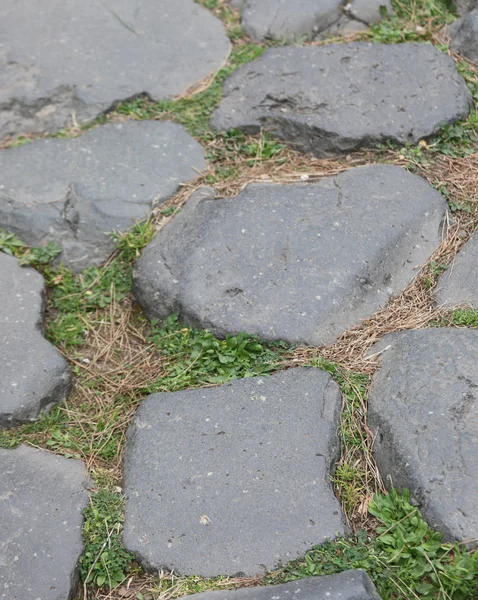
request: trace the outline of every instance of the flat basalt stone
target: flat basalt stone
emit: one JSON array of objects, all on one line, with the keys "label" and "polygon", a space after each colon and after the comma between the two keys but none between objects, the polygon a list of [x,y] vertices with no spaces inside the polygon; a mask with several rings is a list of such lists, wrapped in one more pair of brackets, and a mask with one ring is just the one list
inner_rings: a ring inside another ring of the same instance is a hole
[{"label": "flat basalt stone", "polygon": [[181,184],[193,179],[206,165],[202,148],[182,127],[173,123],[154,121],[131,121],[120,124],[109,124],[92,130],[74,139],[43,139],[21,146],[0,151],[0,226],[12,231],[29,244],[38,246],[50,241],[58,242],[64,251],[58,258],[75,271],[104,262],[116,246],[108,233],[125,231],[139,221],[146,219],[154,207],[168,200],[179,188]]},{"label": "flat basalt stone", "polygon": [[180,214],[156,235],[134,267],[134,294],[150,318],[162,319],[176,312],[187,325],[210,329],[218,336],[246,331],[266,339],[318,345],[331,343],[346,330],[368,317],[387,304],[391,296],[401,293],[441,241],[440,225],[447,206],[443,197],[424,180],[396,166],[377,165],[353,169],[313,184],[251,184],[235,198],[215,199],[212,191],[204,190],[194,195]]},{"label": "flat basalt stone", "polygon": [[459,19],[447,28],[447,33],[451,38],[451,48],[464,56],[474,62],[478,61],[478,9],[475,9]]},{"label": "flat basalt stone", "polygon": [[[358,569],[346,571],[333,575],[306,578],[278,585],[243,588],[235,590],[221,590],[205,592],[195,595],[197,600],[285,600],[293,598],[295,600],[380,600],[372,581],[365,571]],[[184,600],[191,600],[193,596],[187,596]]]},{"label": "flat basalt stone", "polygon": [[427,521],[433,528],[443,532],[447,539],[474,540],[475,546],[478,535],[478,331],[446,328],[436,328],[425,330],[402,332],[386,336],[371,352],[385,350],[380,356],[380,366],[373,378],[369,399],[368,423],[374,435],[374,453],[383,481],[399,489],[408,488]]},{"label": "flat basalt stone", "polygon": [[119,102],[144,93],[154,100],[169,98],[185,92],[192,86],[219,69],[228,55],[231,46],[222,23],[207,10],[192,0],[124,0],[120,2],[113,0],[72,0],[32,2],[28,0],[5,0],[0,7],[0,138],[31,132],[55,131],[71,124],[84,123],[92,120]]},{"label": "flat basalt stone", "polygon": [[458,253],[455,260],[441,276],[436,289],[435,296],[438,303],[448,308],[460,306],[478,308],[478,234],[475,233],[472,237]]},{"label": "flat basalt stone", "polygon": [[70,460],[25,446],[12,450],[0,449],[0,532],[0,600],[65,600],[72,598],[78,581],[78,562],[83,549],[81,528],[83,522],[82,511],[88,503],[87,482],[84,474],[86,466],[79,460]]},{"label": "flat basalt stone", "polygon": [[37,419],[42,412],[46,412],[55,404],[65,400],[70,389],[71,379],[67,363],[57,350],[43,337],[44,279],[35,269],[19,267],[17,259],[0,252],[0,428],[19,424]]},{"label": "flat basalt stone", "polygon": [[242,573],[254,575],[302,555],[313,546],[344,532],[344,518],[339,504],[333,493],[330,477],[339,456],[340,390],[328,374],[317,369],[298,368],[266,377],[246,378],[213,388],[152,395],[142,402],[129,428],[125,453],[124,478],[126,509],[123,540],[126,548],[134,553],[145,569],[156,572],[163,567],[185,575],[195,574],[209,577]]},{"label": "flat basalt stone", "polygon": [[223,98],[210,123],[217,129],[226,130],[237,128],[255,133],[261,128],[272,133],[296,149],[320,156],[328,156],[390,141],[402,144],[408,142],[415,143],[435,133],[442,126],[467,117],[472,101],[471,94],[451,58],[431,45],[420,43],[386,44],[364,43],[332,44],[319,47],[282,47],[269,49],[259,58],[239,68],[225,81]]}]

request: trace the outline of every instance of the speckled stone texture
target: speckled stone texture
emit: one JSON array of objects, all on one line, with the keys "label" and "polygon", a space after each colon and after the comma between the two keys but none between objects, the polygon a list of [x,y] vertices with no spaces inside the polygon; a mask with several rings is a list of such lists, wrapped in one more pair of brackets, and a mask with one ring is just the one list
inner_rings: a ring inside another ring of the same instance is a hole
[{"label": "speckled stone texture", "polygon": [[328,374],[317,369],[298,368],[270,376],[241,379],[218,387],[152,395],[142,402],[128,430],[124,470],[124,490],[127,499],[124,535],[124,546],[134,553],[145,568],[156,573],[162,566],[184,575],[197,574],[209,577],[242,573],[253,575],[302,555],[311,547],[344,532],[344,521],[340,506],[333,493],[330,476],[339,457],[338,429],[340,424],[341,395],[338,387]]},{"label": "speckled stone texture", "polygon": [[379,370],[374,375],[369,398],[368,423],[375,437],[374,452],[382,478],[388,484],[400,489],[408,488],[430,526],[443,532],[448,539],[474,540],[478,538],[478,330],[469,330],[437,328],[396,333],[386,336],[371,352],[388,349],[381,354]]},{"label": "speckled stone texture", "polygon": [[41,413],[49,410],[53,405],[66,399],[71,386],[71,379],[67,363],[57,350],[43,338],[44,279],[35,269],[20,267],[17,259],[0,252],[0,428],[19,424],[37,419]]},{"label": "speckled stone texture", "polygon": [[78,561],[83,550],[81,529],[83,521],[82,511],[88,503],[87,482],[84,475],[85,466],[81,461],[71,460],[25,446],[21,446],[14,450],[0,449],[0,600],[70,600],[78,581]]},{"label": "speckled stone texture", "polygon": [[[373,584],[366,572],[360,569],[345,571],[335,575],[308,578],[279,585],[244,588],[236,590],[221,590],[196,594],[197,600],[325,600],[380,600]],[[192,596],[187,596],[186,600],[191,600]]]},{"label": "speckled stone texture", "polygon": [[14,232],[31,245],[41,245],[49,241],[55,241],[61,244],[63,250],[58,259],[75,271],[104,262],[115,248],[114,242],[108,233],[125,231],[139,221],[146,219],[155,206],[165,202],[179,189],[180,185],[195,178],[206,165],[203,149],[182,127],[174,123],[154,121],[130,121],[125,123],[104,125],[73,139],[41,139],[26,145],[0,151],[0,226]]},{"label": "speckled stone texture", "polygon": [[436,301],[447,308],[461,306],[478,308],[478,235],[476,232],[458,253],[455,260],[441,276],[438,282],[435,294]]},{"label": "speckled stone texture", "polygon": [[451,48],[470,60],[474,62],[478,62],[478,9],[475,9],[456,21],[447,28],[447,33],[451,39]]},{"label": "speckled stone texture", "polygon": [[335,177],[324,178],[319,183],[283,185],[259,184],[249,185],[234,199],[215,199],[212,190],[203,190],[192,197],[178,216],[162,229],[144,251],[134,268],[134,293],[150,318],[162,319],[176,312],[187,325],[210,329],[219,336],[245,331],[257,334],[266,339],[318,345],[331,343],[346,330],[386,305],[391,296],[401,292],[441,242],[440,225],[446,209],[444,198],[424,180],[396,166],[377,165],[349,170]]},{"label": "speckled stone texture", "polygon": [[435,133],[441,126],[467,117],[472,101],[471,94],[451,58],[431,45],[422,43],[388,44],[359,42],[346,44],[330,44],[319,47],[281,47],[268,49],[262,56],[238,69],[225,81],[223,98],[210,123],[218,130],[236,128],[256,133],[261,127],[285,141],[295,149],[321,156],[330,156],[391,141],[403,144],[407,142],[415,143]]},{"label": "speckled stone texture", "polygon": [[177,96],[218,70],[228,56],[230,44],[222,23],[209,11],[192,0],[81,0],[44,0],[38,3],[27,0],[4,0],[0,6],[0,138],[31,132],[55,131],[73,123],[86,123],[121,101],[144,93],[156,100]]}]

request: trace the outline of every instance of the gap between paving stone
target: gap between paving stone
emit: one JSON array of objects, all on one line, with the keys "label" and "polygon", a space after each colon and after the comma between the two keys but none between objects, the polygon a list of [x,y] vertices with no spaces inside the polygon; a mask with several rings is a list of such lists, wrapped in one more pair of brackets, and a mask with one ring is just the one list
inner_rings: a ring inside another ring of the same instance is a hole
[{"label": "gap between paving stone", "polygon": [[12,231],[30,245],[38,246],[50,241],[58,242],[63,250],[58,259],[75,271],[104,262],[116,247],[108,232],[123,232],[149,216],[154,206],[159,206],[173,196],[181,185],[196,178],[199,172],[206,168],[203,148],[181,126],[170,122],[148,121],[129,121],[124,123],[104,125],[91,130],[77,138],[36,140],[29,144],[0,151],[0,226]]}]

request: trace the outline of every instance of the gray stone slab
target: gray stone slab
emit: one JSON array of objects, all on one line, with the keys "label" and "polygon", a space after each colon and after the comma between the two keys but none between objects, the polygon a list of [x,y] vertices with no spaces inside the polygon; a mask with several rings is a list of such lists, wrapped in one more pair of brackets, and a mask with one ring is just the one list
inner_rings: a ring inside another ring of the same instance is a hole
[{"label": "gray stone slab", "polygon": [[205,576],[242,573],[253,575],[302,555],[311,547],[344,532],[344,521],[340,506],[333,494],[330,477],[339,453],[338,431],[340,420],[341,393],[329,375],[317,369],[299,368],[266,377],[246,378],[218,387],[152,395],[142,402],[128,432],[124,470],[124,488],[127,501],[124,535],[126,549],[133,551],[146,569],[156,571],[162,567],[184,574],[199,574]]},{"label": "gray stone slab", "polygon": [[0,428],[34,420],[38,418],[42,412],[47,412],[53,405],[66,399],[71,386],[71,379],[67,363],[57,350],[43,338],[44,281],[42,276],[33,269],[20,267],[16,259],[0,252]]},{"label": "gray stone slab", "polygon": [[477,8],[478,4],[477,0],[455,0],[454,4],[455,4],[457,12],[458,15],[462,15],[469,11],[473,10]]},{"label": "gray stone slab", "polygon": [[[196,594],[197,600],[287,600],[291,598],[295,600],[380,600],[373,583],[365,571],[358,569],[345,571],[335,575],[312,577],[274,586],[244,588],[230,591],[224,590]],[[193,597],[188,595],[188,599]]]},{"label": "gray stone slab", "polygon": [[375,351],[389,347],[381,356],[381,366],[374,376],[369,398],[368,423],[375,436],[374,452],[382,478],[398,489],[409,488],[424,517],[432,527],[443,532],[448,539],[470,540],[478,537],[478,330],[436,329],[403,332],[386,336]]},{"label": "gray stone slab", "polygon": [[207,10],[192,0],[102,0],[83,0],[79,6],[77,0],[45,0],[41,3],[28,0],[6,0],[0,7],[0,138],[21,133],[59,130],[72,122],[86,123],[111,108],[118,101],[145,93],[153,99],[163,99],[180,94],[221,67],[231,48],[222,23]]},{"label": "gray stone slab", "polygon": [[134,270],[134,293],[150,318],[161,319],[178,312],[182,321],[190,325],[210,329],[219,336],[244,331],[257,334],[266,339],[318,345],[330,343],[346,330],[386,305],[391,296],[401,292],[440,243],[440,224],[446,210],[444,199],[424,180],[396,166],[376,165],[349,170],[335,177],[325,178],[318,183],[285,185],[257,184],[249,185],[234,199],[214,199],[211,191],[193,196],[179,215],[154,238],[136,264]]},{"label": "gray stone slab", "polygon": [[440,278],[436,289],[435,296],[438,303],[446,307],[463,306],[470,306],[478,309],[478,235],[476,232],[462,249],[461,249],[452,265],[444,272]]},{"label": "gray stone slab", "polygon": [[353,0],[345,5],[342,0],[233,0],[232,4],[241,11],[241,22],[244,29],[249,36],[257,40],[273,40],[292,41],[305,38],[309,40],[331,33],[347,33],[347,29],[353,30],[354,26],[359,30],[361,24],[369,25],[380,20],[380,6],[384,5],[391,14],[393,10],[390,0]]},{"label": "gray stone slab", "polygon": [[388,44],[359,42],[347,44],[331,44],[319,47],[281,47],[269,49],[259,58],[239,68],[225,82],[223,99],[213,115],[211,123],[215,128],[223,130],[238,128],[251,132],[258,132],[261,127],[282,139],[296,149],[320,156],[328,156],[390,141],[401,143],[414,143],[435,133],[442,125],[452,123],[467,116],[471,105],[471,94],[451,58],[431,45],[422,43]]},{"label": "gray stone slab", "polygon": [[447,28],[447,32],[451,39],[451,48],[464,56],[474,62],[478,61],[478,8],[467,13]]},{"label": "gray stone slab", "polygon": [[75,271],[104,262],[115,247],[108,232],[124,231],[148,216],[155,205],[163,203],[175,193],[181,184],[197,177],[197,171],[206,168],[203,149],[181,126],[170,122],[148,121],[129,121],[121,124],[110,124],[93,129],[74,139],[41,139],[29,144],[0,151],[0,226],[11,230],[31,245],[40,245],[52,240],[62,244],[63,251],[59,258]]},{"label": "gray stone slab", "polygon": [[0,600],[67,600],[71,598],[78,579],[78,561],[83,549],[81,530],[83,520],[81,512],[88,504],[87,483],[84,476],[85,466],[81,461],[71,460],[25,446],[12,450],[0,449]]}]

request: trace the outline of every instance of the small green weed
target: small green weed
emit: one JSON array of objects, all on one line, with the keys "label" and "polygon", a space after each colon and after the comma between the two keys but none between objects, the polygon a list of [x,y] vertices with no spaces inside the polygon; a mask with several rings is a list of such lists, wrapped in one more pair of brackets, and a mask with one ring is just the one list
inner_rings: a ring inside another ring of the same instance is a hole
[{"label": "small green weed", "polygon": [[314,548],[306,554],[305,558],[294,561],[268,578],[268,583],[276,583],[305,577],[334,574],[349,569],[361,568],[366,570],[374,582],[381,597],[385,600],[411,599],[432,600],[471,600],[478,597],[478,553],[471,554],[458,544],[443,543],[441,534],[430,529],[422,517],[418,508],[410,504],[410,493],[406,490],[401,494],[394,490],[387,494],[376,494],[368,509],[382,524],[377,530],[377,537],[370,538],[363,532],[346,539],[339,539]]},{"label": "small green weed", "polygon": [[61,245],[51,241],[42,247],[30,247],[14,234],[2,229],[0,231],[0,251],[18,258],[20,265],[38,267],[49,264],[61,251]]},{"label": "small green weed", "polygon": [[122,543],[123,516],[124,504],[122,497],[118,494],[102,489],[91,495],[91,502],[84,512],[85,521],[83,528],[83,535],[85,550],[80,562],[81,579],[87,583],[92,583],[99,587],[107,585],[110,590],[122,583],[129,571],[133,561],[132,555],[125,550]]},{"label": "small green weed", "polygon": [[166,387],[172,391],[200,385],[206,383],[221,383],[233,379],[269,373],[279,368],[279,362],[285,347],[278,344],[269,348],[258,342],[256,337],[243,333],[233,336],[228,334],[224,340],[217,339],[211,332],[181,327],[177,315],[171,315],[161,327],[152,329],[151,340],[162,354],[175,358],[166,368],[167,376],[161,380],[161,387]]},{"label": "small green weed", "polygon": [[451,315],[451,323],[456,326],[478,327],[478,310],[470,308],[459,308],[454,310]]}]

